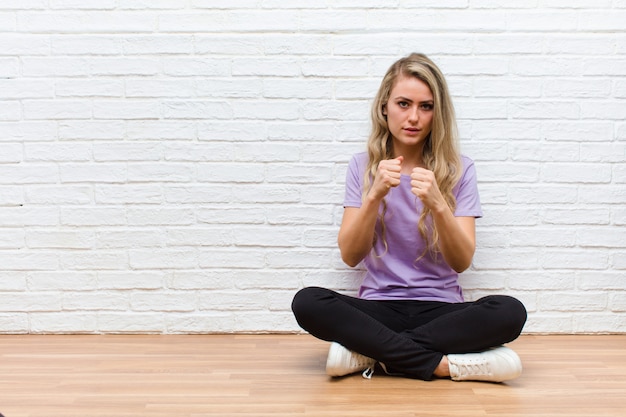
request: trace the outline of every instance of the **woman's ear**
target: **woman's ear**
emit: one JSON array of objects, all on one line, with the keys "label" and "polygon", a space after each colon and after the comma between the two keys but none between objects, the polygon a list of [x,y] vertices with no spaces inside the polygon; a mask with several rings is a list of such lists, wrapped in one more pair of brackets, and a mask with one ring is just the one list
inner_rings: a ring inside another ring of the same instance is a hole
[{"label": "woman's ear", "polygon": [[385,116],[387,116],[387,106],[385,103],[382,107],[382,114]]}]

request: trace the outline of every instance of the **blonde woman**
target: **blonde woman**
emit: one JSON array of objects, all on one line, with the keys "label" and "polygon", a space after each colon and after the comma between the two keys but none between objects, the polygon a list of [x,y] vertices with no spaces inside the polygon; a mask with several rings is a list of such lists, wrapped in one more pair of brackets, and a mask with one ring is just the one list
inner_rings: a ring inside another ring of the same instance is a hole
[{"label": "blonde woman", "polygon": [[457,275],[470,266],[475,249],[475,218],[482,216],[473,161],[459,154],[453,107],[445,79],[438,67],[424,54],[412,54],[393,63],[384,77],[372,106],[372,129],[366,152],[353,155],[347,173],[343,219],[337,238],[342,258],[348,266],[364,265],[366,273],[356,298],[318,287],[303,288],[294,297],[292,308],[299,325],[315,337],[331,342],[326,368],[330,376],[342,376],[364,371],[363,376],[370,378],[377,363],[386,373],[425,380],[436,378],[500,382],[518,377],[522,369],[521,361],[514,351],[502,345],[518,338],[527,317],[523,304],[514,298],[502,295],[487,296],[474,302],[465,302]]}]

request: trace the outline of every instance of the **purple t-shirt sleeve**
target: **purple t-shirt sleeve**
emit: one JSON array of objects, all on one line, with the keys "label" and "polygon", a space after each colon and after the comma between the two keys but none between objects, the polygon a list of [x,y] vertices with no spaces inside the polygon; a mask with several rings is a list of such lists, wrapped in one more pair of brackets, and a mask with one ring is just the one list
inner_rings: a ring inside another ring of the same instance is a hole
[{"label": "purple t-shirt sleeve", "polygon": [[346,183],[345,190],[344,207],[361,207],[362,203],[362,190],[364,177],[363,176],[366,168],[367,160],[367,154],[364,153],[354,154],[349,163],[346,175]]},{"label": "purple t-shirt sleeve", "polygon": [[470,158],[462,157],[463,169],[463,174],[453,191],[456,197],[457,204],[455,212],[455,216],[460,217],[482,217],[483,213],[481,207],[479,194],[477,184],[477,177],[474,163]]}]

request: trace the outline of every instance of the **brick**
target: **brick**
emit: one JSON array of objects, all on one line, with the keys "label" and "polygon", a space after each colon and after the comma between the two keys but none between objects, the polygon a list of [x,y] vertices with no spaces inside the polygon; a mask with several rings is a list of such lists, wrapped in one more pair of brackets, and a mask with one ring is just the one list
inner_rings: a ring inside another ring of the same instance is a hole
[{"label": "brick", "polygon": [[23,113],[25,119],[36,120],[45,120],[66,119],[70,118],[75,119],[88,119],[92,117],[92,111],[91,107],[80,101],[66,100],[23,100]]},{"label": "brick", "polygon": [[95,237],[92,231],[57,231],[35,230],[27,232],[25,240],[28,247],[34,249],[86,249],[93,248],[95,243]]},{"label": "brick", "polygon": [[49,184],[56,183],[59,178],[58,168],[56,166],[49,164],[19,164],[17,165],[0,165],[0,184]]},{"label": "brick", "polygon": [[250,59],[237,58],[232,61],[232,76],[271,76],[296,77],[301,75],[302,71],[300,65],[292,59],[286,58],[268,58],[262,59],[258,58]]},{"label": "brick", "polygon": [[[22,204],[13,203],[13,205],[6,207],[0,207],[0,214],[2,215],[3,223],[3,227],[38,226],[55,226],[59,224],[59,210],[55,207],[47,207],[25,206]],[[15,199],[19,202],[19,196]]]},{"label": "brick", "polygon": [[624,233],[626,232],[626,228],[622,227],[611,226],[610,227],[587,229],[579,229],[577,232],[577,238],[576,240],[579,246],[583,247],[618,248],[626,248],[626,239],[624,239]]},{"label": "brick", "polygon": [[124,84],[122,80],[108,79],[78,79],[62,80],[62,79],[55,82],[54,93],[59,97],[83,97],[87,98],[96,97],[100,97],[121,98],[124,94]]},{"label": "brick", "polygon": [[[262,93],[265,98],[281,98],[285,99],[289,98],[302,99],[331,99],[333,95],[333,82],[329,80],[299,79],[295,78],[289,79],[270,79],[262,81]],[[215,82],[209,84],[213,90]],[[237,81],[235,84],[243,83],[245,81]],[[230,89],[230,91],[237,87],[233,86]],[[225,92],[221,94],[230,95]],[[255,95],[259,95],[258,91]]]},{"label": "brick", "polygon": [[4,270],[25,271],[56,270],[59,266],[59,258],[57,254],[48,252],[44,252],[28,251],[29,252],[19,251],[8,250],[0,252],[0,261],[2,262]]},{"label": "brick", "polygon": [[587,142],[595,142],[608,141],[612,140],[614,134],[613,127],[610,123],[585,121],[578,121],[558,122],[546,121],[543,125],[543,134],[546,139],[552,141]]},{"label": "brick", "polygon": [[201,182],[205,182],[222,183],[226,182],[233,183],[258,183],[263,182],[266,178],[266,169],[264,164],[248,163],[250,164],[232,163],[202,163],[197,168],[197,180]]},{"label": "brick", "polygon": [[626,116],[626,110],[624,110],[623,101],[614,103],[605,101],[601,102],[583,102],[581,105],[581,118],[585,119],[616,120],[623,120]]},{"label": "brick", "polygon": [[317,225],[322,224],[331,224],[332,216],[332,207],[328,206],[298,206],[288,207],[284,210],[280,211],[271,211],[267,214],[268,222],[271,224],[276,224],[280,225],[284,224],[301,225],[313,224]]},{"label": "brick", "polygon": [[626,331],[625,319],[626,315],[613,312],[608,312],[604,313],[588,313],[579,317],[574,318],[574,327],[573,331],[579,333],[622,333]]},{"label": "brick", "polygon": [[71,334],[80,333],[94,333],[98,325],[98,312],[87,313],[82,311],[76,311],[74,312],[46,312],[30,314],[30,325],[29,330],[33,333],[67,333]]},{"label": "brick", "polygon": [[605,271],[601,274],[597,274],[596,272],[582,271],[576,274],[577,287],[583,290],[601,290],[605,291],[618,290],[622,291],[626,290],[626,280],[623,279],[623,274],[617,271],[609,272]]},{"label": "brick", "polygon": [[125,251],[104,251],[82,250],[61,252],[60,261],[63,269],[76,270],[113,270],[128,269],[129,265],[128,256]]},{"label": "brick", "polygon": [[8,313],[4,314],[0,314],[0,334],[24,334],[28,333],[29,329],[29,323],[28,314],[24,313]]},{"label": "brick", "polygon": [[214,248],[210,250],[199,250],[199,268],[249,269],[262,268],[266,266],[266,256],[265,251],[260,251],[257,249],[250,249],[232,248],[216,249]]},{"label": "brick", "polygon": [[92,293],[78,292],[71,292],[65,291],[63,298],[63,310],[68,312],[75,311],[96,311],[100,312],[113,311],[124,311],[128,309],[128,295],[121,293],[113,293],[101,291]]},{"label": "brick", "polygon": [[[228,246],[234,244],[235,240],[233,236],[233,231],[229,228],[192,227],[180,228],[168,228],[165,234],[165,241],[168,247],[183,246],[195,247],[198,246]],[[168,223],[165,221],[158,224]]]},{"label": "brick", "polygon": [[270,226],[240,227],[233,229],[234,240],[234,244],[238,246],[275,247],[296,247],[300,245],[302,241],[302,233],[299,229],[287,226],[268,225]]},{"label": "brick", "polygon": [[[169,203],[192,204],[209,204],[227,203],[233,201],[233,191],[230,185],[204,185],[182,186],[170,186],[164,187],[163,191],[165,200]],[[155,204],[160,198],[160,194],[157,196],[155,188]]]},{"label": "brick", "polygon": [[22,112],[18,101],[5,101],[0,103],[0,121],[19,121],[22,117]]},{"label": "brick", "polygon": [[158,249],[131,249],[128,253],[129,266],[134,269],[151,270],[186,269],[198,267],[198,255],[197,251],[184,250],[178,249],[166,249],[160,248]]},{"label": "brick", "polygon": [[170,291],[166,292],[148,291],[135,291],[130,297],[130,306],[133,311],[138,311],[179,312],[192,311],[196,310],[197,302],[197,296],[194,292],[180,291]]},{"label": "brick", "polygon": [[67,271],[59,272],[42,271],[29,274],[27,281],[29,290],[38,292],[43,291],[88,291],[97,289],[97,277],[95,272],[71,272]]},{"label": "brick", "polygon": [[120,55],[123,51],[122,47],[123,43],[123,39],[117,36],[106,35],[80,34],[74,35],[54,35],[50,36],[51,51],[53,55],[88,55],[97,50],[98,55]]},{"label": "brick", "polygon": [[90,9],[107,10],[111,10],[115,8],[115,0],[88,0],[84,1],[72,0],[50,0],[50,8],[53,9],[67,10],[78,9]]},{"label": "brick", "polygon": [[217,59],[213,57],[193,57],[181,56],[173,58],[165,58],[161,59],[163,71],[163,74],[170,76],[183,77],[206,76],[230,76],[232,69],[231,61],[226,59]]},{"label": "brick", "polygon": [[[101,181],[95,177],[94,182],[98,183],[95,188],[95,201],[99,204],[157,204],[163,202],[163,191],[161,186],[150,184],[146,185],[136,184],[129,185],[113,184],[110,185],[106,184],[100,185]],[[114,177],[110,177],[110,182],[117,182]]]},{"label": "brick", "polygon": [[0,82],[0,89],[3,93],[3,99],[21,99],[36,98],[40,99],[45,98],[52,98],[54,95],[54,84],[48,80],[31,80],[9,79],[2,79]]},{"label": "brick", "polygon": [[136,162],[128,165],[128,172],[127,176],[128,182],[135,183],[147,183],[190,182],[194,179],[194,167],[180,163],[140,163]]},{"label": "brick", "polygon": [[20,163],[24,159],[24,155],[22,147],[18,144],[6,144],[3,147],[3,153],[0,157],[0,163]]},{"label": "brick", "polygon": [[126,37],[123,42],[123,49],[124,53],[129,55],[164,54],[181,54],[188,55],[193,53],[194,48],[193,44],[194,38],[189,35],[170,35],[158,35],[130,36]]},{"label": "brick", "polygon": [[[517,161],[556,162],[575,162],[581,160],[581,155],[580,144],[573,142],[568,142],[560,141],[542,143],[542,146],[537,146],[537,142],[515,141],[509,145],[511,159]],[[495,160],[496,158],[491,159]]]},{"label": "brick", "polygon": [[544,250],[541,256],[540,262],[542,267],[546,269],[562,269],[585,270],[598,269],[602,270],[608,268],[608,255],[606,251],[589,249],[585,251],[575,248],[569,250],[561,249],[552,249]]},{"label": "brick", "polygon": [[148,97],[186,97],[193,96],[195,93],[193,83],[189,80],[171,80],[167,79],[155,80],[132,79],[127,81],[125,91],[127,97],[145,98]]},{"label": "brick", "polygon": [[265,222],[266,216],[266,208],[255,206],[239,206],[227,205],[229,206],[210,208],[201,208],[196,211],[196,218],[199,223],[218,224],[237,224],[241,225],[254,224],[261,224]]},{"label": "brick", "polygon": [[571,208],[552,208],[544,212],[542,216],[542,221],[549,224],[577,225],[578,224],[590,224],[601,225],[609,223],[610,210],[607,208],[581,208],[573,211]]},{"label": "brick", "polygon": [[218,33],[214,34],[198,33],[195,36],[195,52],[199,54],[214,55],[235,55],[239,56],[252,55],[261,55],[264,51],[264,42],[259,42],[259,34],[240,34]]},{"label": "brick", "polygon": [[159,271],[98,271],[98,278],[97,283],[99,289],[112,290],[125,290],[142,289],[146,290],[164,288],[165,277],[163,272]]},{"label": "brick", "polygon": [[480,180],[483,182],[498,182],[502,181],[509,182],[530,182],[534,183],[540,179],[540,166],[535,164],[525,163],[517,163],[505,162],[499,163],[495,163],[481,163],[479,168],[480,170]]},{"label": "brick", "polygon": [[165,317],[164,313],[158,312],[154,313],[138,312],[101,312],[97,314],[97,327],[98,331],[108,333],[126,333],[131,334],[154,333],[162,333],[167,331],[165,324]]},{"label": "brick", "polygon": [[614,224],[621,225],[626,225],[626,209],[617,207],[615,207],[611,209],[611,217]]},{"label": "brick", "polygon": [[547,97],[568,98],[572,97],[579,98],[603,98],[609,96],[611,89],[611,81],[607,79],[581,79],[579,80],[551,80],[545,83],[544,95]]},{"label": "brick", "polygon": [[114,100],[110,101],[95,101],[93,104],[93,118],[98,119],[130,120],[135,119],[158,119],[161,115],[161,106],[157,103],[145,100]]},{"label": "brick", "polygon": [[58,134],[60,139],[71,140],[100,140],[104,139],[115,140],[121,140],[124,136],[125,126],[122,120],[99,121],[89,120],[80,120],[74,121],[60,120],[58,126]]},{"label": "brick", "polygon": [[[0,231],[0,249],[22,249],[26,247],[25,238],[26,234],[24,230],[20,229],[12,228],[7,228]],[[0,290],[4,290],[9,286],[2,283],[0,286]],[[10,278],[0,275],[0,278],[4,279],[9,282]]]},{"label": "brick", "polygon": [[134,226],[145,226],[150,225],[154,226],[179,225],[188,225],[193,224],[193,213],[191,208],[162,208],[129,208],[127,214],[128,224]]},{"label": "brick", "polygon": [[545,182],[568,183],[588,184],[589,183],[609,183],[611,180],[611,167],[606,165],[590,164],[551,163],[547,163],[542,166],[541,171],[541,180]]},{"label": "brick", "polygon": [[[160,141],[165,140],[163,144],[166,150],[172,150],[177,149],[179,145],[172,144],[169,140],[186,140],[188,141],[197,137],[196,128],[193,122],[185,121],[146,120],[145,120],[131,120],[124,123],[126,135],[130,140],[153,140]],[[195,148],[190,143],[184,146],[192,152],[200,150]],[[117,137],[124,137],[124,133]]]},{"label": "brick", "polygon": [[347,100],[342,102],[338,101],[330,102],[311,101],[303,106],[302,112],[306,120],[342,120],[357,121],[364,120],[365,115],[369,114],[369,103],[365,101],[360,101],[356,102]]},{"label": "brick", "polygon": [[85,77],[89,75],[90,69],[89,59],[81,57],[24,57],[22,60],[22,75],[26,77]]},{"label": "brick", "polygon": [[150,161],[160,161],[163,155],[163,146],[159,143],[111,143],[101,142],[93,145],[92,153],[94,161],[98,162],[141,161],[145,162]]},{"label": "brick", "polygon": [[[477,97],[520,97],[524,98],[533,97],[541,97],[543,93],[543,82],[541,79],[527,78],[523,79],[503,77],[502,79],[486,78],[481,78],[474,80],[474,95]],[[451,89],[453,92],[457,89]]]},{"label": "brick", "polygon": [[556,10],[527,11],[523,10],[518,10],[507,13],[507,30],[514,31],[533,32],[538,31],[540,32],[545,31],[554,32],[573,31],[578,28],[578,13],[572,11]]},{"label": "brick", "polygon": [[[166,119],[205,119],[207,115],[212,115],[212,117],[219,119],[229,119],[233,117],[233,110],[229,104],[221,101],[211,101],[197,100],[177,101],[169,100],[162,103],[161,107],[163,108],[162,113]],[[147,115],[137,114],[137,118],[159,118],[161,112],[158,106],[150,102],[145,103]],[[129,110],[136,108],[134,104],[130,104],[125,108]],[[122,113],[125,110],[121,109]]]},{"label": "brick", "polygon": [[149,247],[160,247],[165,240],[164,233],[160,230],[150,230],[143,226],[140,230],[134,229],[130,229],[106,231],[98,231],[96,234],[96,247],[100,249],[122,249],[130,247],[136,248]]},{"label": "brick", "polygon": [[270,165],[267,169],[267,182],[272,183],[297,183],[301,184],[322,183],[326,183],[330,181],[332,176],[332,166],[328,165],[293,165],[286,168]]},{"label": "brick", "polygon": [[163,32],[227,32],[231,31],[238,32],[259,32],[278,30],[295,32],[301,29],[298,11],[280,10],[259,11],[251,10],[229,10],[228,19],[224,19],[222,12],[212,9],[205,11],[197,11],[193,13],[173,13],[159,16],[159,30]]},{"label": "brick", "polygon": [[55,13],[47,12],[29,12],[17,14],[17,23],[20,30],[29,33],[103,33],[114,32],[119,33],[142,32],[153,32],[157,26],[157,19],[156,15],[106,11],[68,11]]},{"label": "brick", "polygon": [[575,102],[563,101],[545,101],[541,102],[511,101],[509,104],[509,113],[512,118],[517,119],[578,119],[581,114],[581,109],[579,104]]},{"label": "brick", "polygon": [[[260,79],[237,79],[232,78],[228,79],[204,79],[194,81],[192,85],[195,86],[195,93],[198,97],[217,98],[257,98],[261,96],[263,90],[264,80]],[[283,85],[281,81],[281,86]]]}]

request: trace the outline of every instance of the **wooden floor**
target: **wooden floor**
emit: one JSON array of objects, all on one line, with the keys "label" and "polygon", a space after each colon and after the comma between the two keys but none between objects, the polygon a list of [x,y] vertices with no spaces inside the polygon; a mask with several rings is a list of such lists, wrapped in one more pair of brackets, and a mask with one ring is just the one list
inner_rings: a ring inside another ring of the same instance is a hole
[{"label": "wooden floor", "polygon": [[52,335],[0,336],[0,412],[6,417],[106,417],[151,416],[159,417],[248,416],[357,416],[361,417],[448,416],[545,416],[626,417],[626,336],[523,336],[509,346],[518,352],[524,364],[524,373],[519,379],[503,384],[441,380],[427,382],[375,374],[371,381],[355,376],[338,379],[328,378],[323,371],[328,344],[305,335],[126,335],[122,336]]}]

